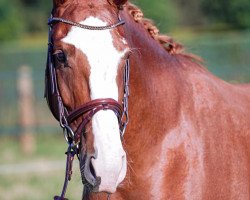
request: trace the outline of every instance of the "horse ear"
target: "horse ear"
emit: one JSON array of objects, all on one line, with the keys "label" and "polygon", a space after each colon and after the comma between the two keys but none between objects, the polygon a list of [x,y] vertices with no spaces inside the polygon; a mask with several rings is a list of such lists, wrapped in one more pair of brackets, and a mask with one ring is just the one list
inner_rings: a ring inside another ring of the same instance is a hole
[{"label": "horse ear", "polygon": [[113,0],[114,3],[118,5],[122,5],[126,3],[128,0]]},{"label": "horse ear", "polygon": [[53,5],[55,6],[59,6],[63,4],[68,1],[70,0],[53,0]]},{"label": "horse ear", "polygon": [[122,6],[129,0],[110,0],[110,2],[111,2],[117,6],[118,8],[122,8]]}]

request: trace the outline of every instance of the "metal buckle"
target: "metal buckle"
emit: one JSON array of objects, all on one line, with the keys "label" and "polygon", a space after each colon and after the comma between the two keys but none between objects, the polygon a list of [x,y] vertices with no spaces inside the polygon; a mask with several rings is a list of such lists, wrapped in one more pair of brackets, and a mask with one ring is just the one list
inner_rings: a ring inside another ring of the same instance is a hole
[{"label": "metal buckle", "polygon": [[74,137],[75,135],[73,131],[70,127],[71,126],[69,126],[65,124],[63,130],[64,137],[67,143],[70,145],[74,143]]}]

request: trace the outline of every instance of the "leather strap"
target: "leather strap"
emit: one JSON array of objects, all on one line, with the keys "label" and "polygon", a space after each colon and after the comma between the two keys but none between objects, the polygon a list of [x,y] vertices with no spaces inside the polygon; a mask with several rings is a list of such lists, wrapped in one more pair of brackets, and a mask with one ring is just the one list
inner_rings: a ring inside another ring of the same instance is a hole
[{"label": "leather strap", "polygon": [[71,123],[76,119],[82,115],[88,113],[86,112],[93,111],[93,113],[96,109],[101,110],[108,110],[108,109],[112,110],[119,116],[121,116],[122,112],[122,108],[120,104],[115,100],[110,98],[105,98],[107,99],[97,99],[90,101],[71,112],[69,114],[67,117],[68,124],[69,123]]},{"label": "leather strap", "polygon": [[72,172],[73,162],[74,158],[77,153],[77,149],[73,146],[72,148],[72,145],[69,145],[67,152],[65,154],[67,155],[66,164],[65,178],[63,187],[62,192],[60,196],[56,196],[55,195],[54,200],[69,200],[63,196],[65,196],[68,184],[68,183],[71,179],[71,178],[73,171]]},{"label": "leather strap", "polygon": [[83,118],[82,122],[79,126],[75,132],[75,136],[74,140],[76,144],[79,139],[80,139],[82,132],[88,123],[96,113],[102,110],[112,110],[116,115],[118,119],[118,121],[121,127],[122,123],[121,120],[123,112],[122,106],[116,101],[114,99],[108,98],[106,99],[99,99],[93,100],[83,105],[70,113],[67,117],[67,121],[69,124],[81,116],[83,116]]}]

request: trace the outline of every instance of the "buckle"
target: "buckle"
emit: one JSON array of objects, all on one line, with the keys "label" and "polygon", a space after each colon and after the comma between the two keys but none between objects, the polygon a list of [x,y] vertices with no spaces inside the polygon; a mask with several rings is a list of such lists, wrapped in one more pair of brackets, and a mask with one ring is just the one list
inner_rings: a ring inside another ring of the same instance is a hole
[{"label": "buckle", "polygon": [[74,143],[74,137],[75,135],[73,131],[70,127],[71,126],[65,125],[64,126],[63,131],[64,137],[67,143],[70,145],[73,143]]}]

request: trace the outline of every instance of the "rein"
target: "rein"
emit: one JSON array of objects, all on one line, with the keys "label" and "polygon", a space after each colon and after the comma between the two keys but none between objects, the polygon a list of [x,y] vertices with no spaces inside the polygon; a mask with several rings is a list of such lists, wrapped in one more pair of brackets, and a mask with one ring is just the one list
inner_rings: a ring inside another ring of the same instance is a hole
[{"label": "rein", "polygon": [[[85,127],[96,113],[102,110],[111,110],[117,115],[120,130],[121,138],[124,134],[129,121],[128,110],[129,84],[129,73],[130,71],[129,56],[127,57],[124,68],[123,82],[124,86],[124,94],[122,102],[122,105],[115,100],[110,98],[98,99],[92,100],[86,103],[69,113],[63,103],[58,87],[56,71],[53,61],[53,51],[52,30],[54,23],[63,23],[85,29],[90,30],[101,30],[113,29],[126,23],[118,17],[118,23],[112,24],[105,26],[91,26],[78,23],[68,20],[51,16],[48,21],[49,28],[47,64],[45,75],[45,97],[47,101],[49,107],[51,111],[55,118],[59,121],[60,125],[63,129],[65,139],[68,144],[68,149],[66,153],[67,157],[66,164],[66,168],[64,184],[62,191],[60,196],[55,196],[53,200],[66,200],[65,196],[67,188],[68,183],[71,179],[73,161],[76,154],[79,160],[79,156],[80,151],[79,149],[80,139],[85,130]],[[70,124],[76,120],[83,115],[82,121],[74,132],[70,126]]]}]

